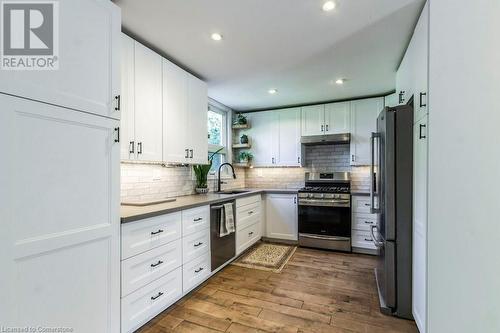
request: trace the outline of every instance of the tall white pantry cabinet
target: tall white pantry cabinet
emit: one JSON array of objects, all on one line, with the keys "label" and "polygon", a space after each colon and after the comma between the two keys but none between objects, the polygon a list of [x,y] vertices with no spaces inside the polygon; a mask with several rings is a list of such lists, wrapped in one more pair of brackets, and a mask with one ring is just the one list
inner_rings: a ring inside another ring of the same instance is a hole
[{"label": "tall white pantry cabinet", "polygon": [[119,172],[120,125],[119,78],[120,9],[110,1],[87,0],[59,1],[59,25],[60,67],[55,71],[2,71],[0,82],[0,140],[5,143],[0,171],[0,263],[2,270],[0,277],[0,322],[3,327],[69,327],[75,332],[119,332],[120,313]]}]

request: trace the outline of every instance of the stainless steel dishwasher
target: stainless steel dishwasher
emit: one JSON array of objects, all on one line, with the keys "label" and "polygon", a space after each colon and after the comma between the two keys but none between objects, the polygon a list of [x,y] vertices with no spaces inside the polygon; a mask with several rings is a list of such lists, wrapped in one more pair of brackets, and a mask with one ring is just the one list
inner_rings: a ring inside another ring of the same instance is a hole
[{"label": "stainless steel dishwasher", "polygon": [[233,213],[235,216],[236,209],[234,200],[230,200],[222,203],[211,205],[210,214],[211,250],[211,270],[213,271],[223,265],[235,256],[235,232],[229,234],[225,236],[221,237],[219,235],[221,215],[223,210],[223,205],[229,203],[233,204]]}]

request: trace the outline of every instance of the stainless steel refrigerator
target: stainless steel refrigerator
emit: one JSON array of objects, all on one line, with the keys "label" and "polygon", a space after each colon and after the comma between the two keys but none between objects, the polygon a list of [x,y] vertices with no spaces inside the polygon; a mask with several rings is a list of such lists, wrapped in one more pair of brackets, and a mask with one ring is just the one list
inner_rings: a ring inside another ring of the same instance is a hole
[{"label": "stainless steel refrigerator", "polygon": [[385,108],[377,118],[377,132],[373,133],[371,138],[372,158],[371,210],[378,215],[377,224],[371,228],[372,238],[380,253],[377,267],[375,273],[378,288],[381,312],[412,320],[412,192],[413,158],[413,109],[410,105]]}]

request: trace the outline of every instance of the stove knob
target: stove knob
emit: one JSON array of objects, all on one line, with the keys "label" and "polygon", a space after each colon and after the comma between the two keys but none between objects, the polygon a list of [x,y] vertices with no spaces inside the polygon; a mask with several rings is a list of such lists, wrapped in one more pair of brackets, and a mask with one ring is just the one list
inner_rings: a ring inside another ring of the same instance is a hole
[{"label": "stove knob", "polygon": [[308,198],[313,198],[314,195],[311,193],[309,193],[308,196]]}]

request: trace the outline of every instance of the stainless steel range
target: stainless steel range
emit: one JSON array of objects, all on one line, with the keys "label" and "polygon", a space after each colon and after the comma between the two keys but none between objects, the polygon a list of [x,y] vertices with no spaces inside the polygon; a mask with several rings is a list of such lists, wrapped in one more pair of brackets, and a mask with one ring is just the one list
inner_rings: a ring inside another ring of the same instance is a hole
[{"label": "stainless steel range", "polygon": [[350,183],[349,173],[345,172],[332,172],[330,173],[306,173],[305,187],[299,190],[298,196],[299,198],[299,245],[309,247],[351,252],[351,206]]}]

